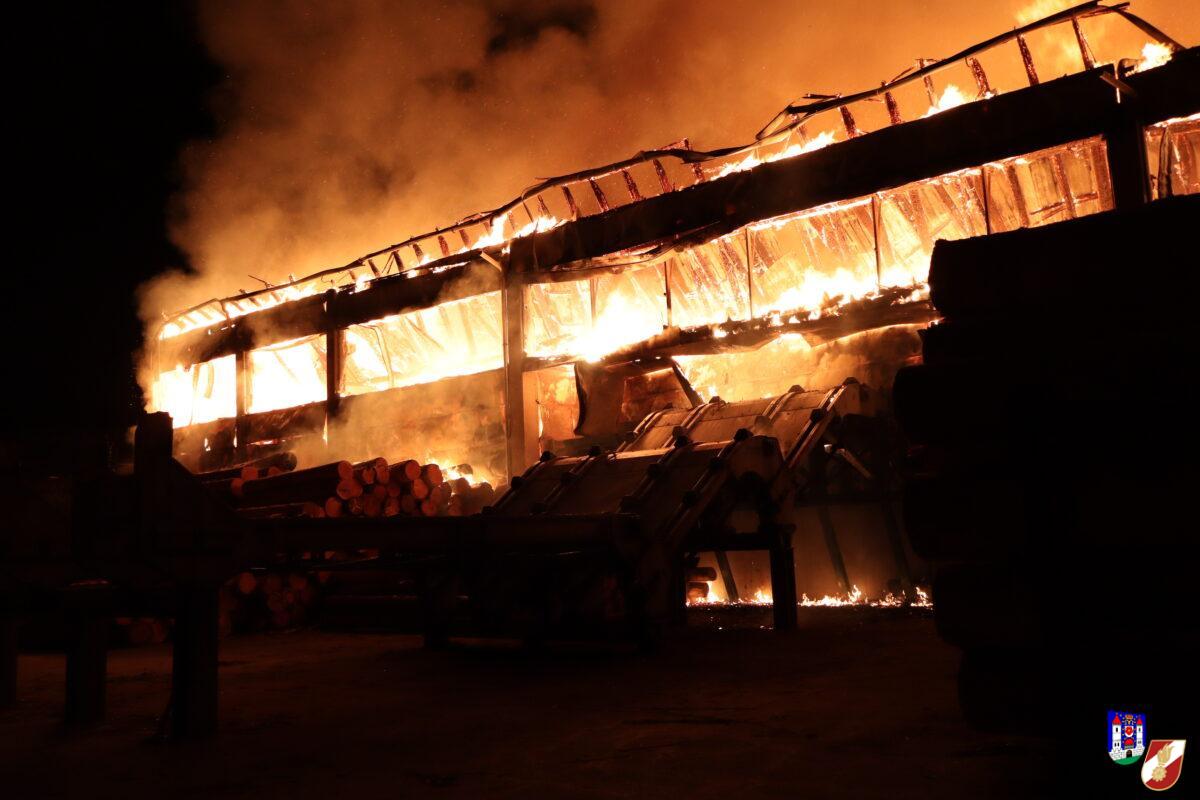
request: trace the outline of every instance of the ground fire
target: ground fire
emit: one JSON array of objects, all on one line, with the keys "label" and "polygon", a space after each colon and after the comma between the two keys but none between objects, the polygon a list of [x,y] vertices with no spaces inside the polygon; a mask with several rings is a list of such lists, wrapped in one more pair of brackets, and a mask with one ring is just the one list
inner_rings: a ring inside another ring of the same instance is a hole
[{"label": "ground fire", "polygon": [[[77,630],[92,631],[115,618],[129,642],[162,641],[171,618],[176,661],[169,726],[182,739],[216,730],[216,634],[299,627],[322,615],[351,627],[386,613],[439,649],[454,639],[632,643],[649,652],[691,613],[766,613],[777,632],[797,628],[799,614],[841,607],[937,617],[939,634],[964,650],[964,708],[985,725],[1003,716],[998,643],[977,644],[978,630],[1024,612],[1026,600],[1005,601],[1008,560],[957,548],[961,519],[991,531],[971,502],[988,503],[1017,469],[968,482],[993,454],[963,443],[961,431],[1083,403],[1073,380],[1111,344],[1112,360],[1091,367],[1120,384],[1117,363],[1144,331],[1098,309],[1121,304],[1106,261],[1144,231],[1165,231],[1142,249],[1155,254],[1175,241],[1200,192],[1200,55],[1120,5],[1091,1],[1028,22],[942,59],[918,59],[881,85],[847,95],[808,95],[782,109],[746,146],[703,152],[683,140],[607,165],[541,181],[502,206],[302,278],[223,297],[163,316],[148,333],[140,370],[149,412],[132,433],[132,460],[77,491],[75,525],[98,531],[64,589]],[[68,687],[71,715],[94,719],[103,711],[103,647],[85,635],[70,650],[78,665]],[[1033,326],[1092,350],[1057,366]],[[1053,460],[1057,427],[1027,422],[1043,439],[1021,444]],[[1155,291],[1174,296],[1195,282],[1172,271]],[[1004,363],[1012,395],[980,364]],[[169,591],[168,613],[138,599]],[[32,561],[28,573],[50,583],[56,570]],[[1112,41],[1131,49],[1109,58]]]}]

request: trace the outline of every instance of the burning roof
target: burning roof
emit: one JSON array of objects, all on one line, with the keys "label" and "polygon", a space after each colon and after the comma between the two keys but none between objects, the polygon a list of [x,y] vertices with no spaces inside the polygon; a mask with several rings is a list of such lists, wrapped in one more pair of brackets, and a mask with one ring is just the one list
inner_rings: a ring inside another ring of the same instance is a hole
[{"label": "burning roof", "polygon": [[[814,97],[785,109],[746,147],[702,154],[680,145],[538,184],[500,208],[292,283],[205,304],[173,317],[152,344],[153,405],[170,411],[195,453],[319,433],[321,448],[340,438],[363,439],[358,422],[390,436],[435,428],[448,444],[438,452],[403,451],[443,463],[487,463],[493,475],[510,474],[536,456],[544,431],[565,431],[558,406],[574,408],[572,426],[584,417],[580,364],[641,363],[673,372],[692,404],[703,394],[738,399],[787,389],[722,366],[728,354],[763,353],[777,374],[817,374],[809,365],[821,344],[880,326],[926,323],[935,317],[925,284],[934,243],[1065,221],[1158,196],[1200,191],[1200,52],[1186,49],[1123,9],[1090,2],[974,46],[943,61],[922,63],[881,87],[847,97]],[[1157,43],[1137,58],[1097,67],[1080,22],[1100,14],[1127,19]],[[1076,47],[1078,69],[1066,77],[1042,82],[1022,37],[1041,30],[1061,30]],[[986,59],[1001,46],[1011,51],[1025,87],[1002,93]],[[956,108],[941,74],[957,65],[976,86]],[[886,112],[884,124],[866,134],[872,110]],[[507,465],[494,453],[507,446]],[[904,100],[910,89],[924,101]]]},{"label": "burning roof", "polygon": [[[858,111],[868,104],[885,102],[890,126],[906,120],[895,95],[911,84],[923,87],[929,107],[915,116],[920,119],[972,101],[992,98],[998,94],[979,58],[1003,46],[1017,46],[1029,85],[1040,83],[1026,36],[1053,27],[1070,29],[1079,47],[1079,69],[1095,69],[1095,58],[1080,21],[1115,14],[1150,37],[1140,56],[1113,66],[1121,75],[1162,65],[1183,47],[1157,28],[1129,12],[1124,5],[1106,6],[1091,0],[997,36],[941,60],[923,59],[879,87],[848,95],[807,95],[803,102],[788,105],[746,145],[706,152],[693,150],[686,138],[659,150],[642,152],[622,161],[541,181],[499,208],[475,214],[445,228],[423,233],[340,266],[287,282],[202,303],[165,319],[156,337],[166,339],[337,288],[361,289],[382,277],[399,274],[414,276],[461,265],[484,255],[493,259],[506,254],[514,241],[549,231],[574,221],[724,178],[766,163],[785,160],[864,135]],[[966,63],[976,87],[971,92],[951,83],[939,88],[934,80],[951,68]]]}]

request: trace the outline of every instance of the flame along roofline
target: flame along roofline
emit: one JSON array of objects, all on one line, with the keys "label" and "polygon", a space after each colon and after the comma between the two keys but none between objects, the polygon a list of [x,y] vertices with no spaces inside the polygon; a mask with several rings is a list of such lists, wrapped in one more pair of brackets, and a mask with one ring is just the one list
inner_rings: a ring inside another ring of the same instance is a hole
[{"label": "flame along roofline", "polygon": [[[1129,75],[1120,84],[1138,95],[1136,107],[1115,105],[1109,67],[1099,67],[896,125],[813,152],[710,180],[685,190],[652,197],[519,239],[504,247],[447,257],[407,272],[383,276],[357,292],[353,285],[333,293],[338,309],[385,301],[380,292],[397,302],[389,313],[420,305],[425,283],[447,284],[464,268],[480,268],[507,281],[522,283],[568,280],[594,268],[614,269],[667,253],[678,245],[716,238],[750,223],[856,197],[1104,133],[1116,122],[1113,116],[1118,108],[1136,111],[1137,123],[1147,125],[1200,110],[1200,83],[1194,79],[1200,66],[1200,48],[1189,48],[1161,67]],[[340,311],[330,316],[320,306],[329,293],[325,291],[233,318],[221,317],[171,338],[152,340],[155,361],[188,364],[247,348],[245,334],[269,330],[277,340],[301,316],[313,325],[356,321]]]},{"label": "flame along roofline", "polygon": [[874,88],[846,96],[824,97],[809,95],[815,102],[788,105],[766,126],[760,130],[756,138],[761,139],[775,134],[773,127],[780,119],[789,118],[793,119],[783,131],[817,114],[865,100],[875,98],[899,87],[939,72],[956,63],[1042,28],[1078,19],[1109,14],[1117,14],[1173,52],[1184,50],[1184,46],[1155,26],[1127,10],[1130,2],[1122,2],[1112,6],[1103,5],[1101,0],[1089,0],[1076,6],[1068,8],[971,46],[951,56],[938,60],[912,71],[906,70],[892,80]]},{"label": "flame along roofline", "polygon": [[[791,149],[758,160],[758,149],[787,142],[812,117],[880,96],[900,86],[931,75],[957,63],[1039,29],[1097,15],[1117,14],[1175,53],[1185,48],[1152,24],[1127,11],[1128,1],[1107,7],[1101,0],[1088,0],[979,43],[914,71],[908,70],[875,88],[844,96],[821,97],[809,95],[815,102],[787,105],[749,144],[706,151],[693,150],[688,146],[641,151],[627,159],[544,180],[525,189],[516,198],[492,210],[475,213],[451,225],[420,234],[365,255],[345,265],[329,268],[284,283],[203,302],[164,318],[154,339],[165,339],[316,294],[349,283],[360,285],[388,275],[425,273],[430,268],[443,268],[485,257],[489,251],[505,250],[512,241],[569,222],[535,215],[528,207],[529,200],[549,190],[599,180],[651,162],[661,171],[660,159],[674,158],[697,169],[695,185],[726,176],[729,169],[704,176],[701,164],[742,155],[750,164],[743,169],[795,154]],[[459,233],[463,247],[450,253],[446,236]],[[510,215],[522,210],[530,221],[517,229]],[[685,187],[671,186],[668,178],[660,171],[663,190],[656,197]],[[466,230],[480,227],[487,230],[471,244]],[[405,265],[402,252],[410,248],[418,263]],[[424,254],[426,248],[432,252],[436,246],[444,257],[435,260]],[[629,206],[642,202],[641,191]],[[602,207],[601,213],[577,216],[598,216],[610,210]],[[199,318],[191,325],[183,321],[190,317]],[[179,329],[167,335],[166,330],[172,326]],[[504,233],[505,227],[513,227],[511,235]],[[383,259],[383,268],[374,262]]]}]

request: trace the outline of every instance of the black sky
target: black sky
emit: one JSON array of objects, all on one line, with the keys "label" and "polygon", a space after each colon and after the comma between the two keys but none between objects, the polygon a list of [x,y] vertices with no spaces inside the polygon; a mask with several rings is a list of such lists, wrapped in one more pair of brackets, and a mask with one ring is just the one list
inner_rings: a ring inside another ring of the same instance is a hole
[{"label": "black sky", "polygon": [[10,144],[11,235],[18,244],[5,267],[9,310],[5,316],[10,362],[4,433],[28,434],[44,428],[109,429],[131,424],[141,405],[132,371],[132,354],[141,340],[133,293],[142,281],[168,267],[186,264],[185,257],[169,242],[166,226],[171,197],[178,187],[177,158],[183,142],[212,134],[206,99],[220,76],[195,37],[194,10],[190,3],[116,3],[44,8],[8,32],[16,38],[16,62],[9,71],[11,121],[15,122],[17,145]]}]

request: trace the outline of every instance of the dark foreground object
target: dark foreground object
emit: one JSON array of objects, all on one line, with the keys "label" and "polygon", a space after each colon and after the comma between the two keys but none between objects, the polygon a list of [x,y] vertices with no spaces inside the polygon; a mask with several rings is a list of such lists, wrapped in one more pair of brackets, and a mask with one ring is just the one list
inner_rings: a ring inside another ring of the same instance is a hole
[{"label": "dark foreground object", "polygon": [[0,765],[7,797],[203,797],[657,797],[705,797],[936,798],[1038,796],[1054,755],[1034,738],[971,732],[960,716],[953,683],[958,653],[938,640],[929,616],[893,609],[800,609],[800,632],[780,636],[758,626],[770,624],[769,608],[703,614],[706,626],[684,628],[651,657],[595,648],[530,652],[490,647],[428,651],[417,636],[290,633],[228,639],[221,644],[222,684],[219,736],[202,743],[163,743],[150,741],[169,692],[171,660],[168,645],[111,652],[107,722],[94,729],[64,729],[60,720],[63,659],[57,655],[22,655],[20,704],[0,715]]},{"label": "dark foreground object", "polygon": [[1194,549],[1200,430],[1195,411],[1200,404],[1200,344],[1195,325],[1200,197],[1193,196],[1042,228],[937,245],[931,269],[931,298],[945,320],[924,332],[924,364],[901,371],[893,387],[897,416],[913,444],[905,490],[906,526],[915,552],[935,564],[934,599],[939,635],[963,651],[960,688],[965,715],[980,727],[1001,730],[1040,728],[1059,739],[1062,783],[1081,788],[1083,775],[1098,780],[1098,791],[1112,787],[1084,767],[1103,746],[1107,712],[1129,709],[1148,714],[1149,738],[1185,739],[1198,718],[1191,703],[1197,646]]}]

